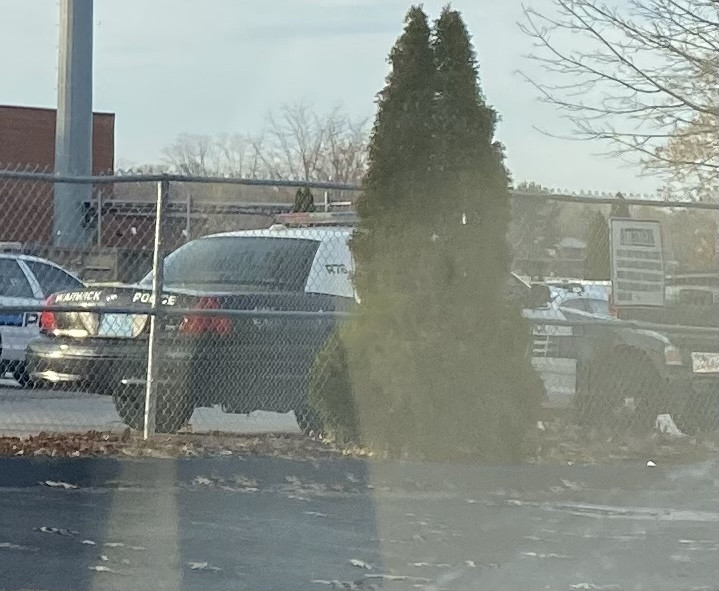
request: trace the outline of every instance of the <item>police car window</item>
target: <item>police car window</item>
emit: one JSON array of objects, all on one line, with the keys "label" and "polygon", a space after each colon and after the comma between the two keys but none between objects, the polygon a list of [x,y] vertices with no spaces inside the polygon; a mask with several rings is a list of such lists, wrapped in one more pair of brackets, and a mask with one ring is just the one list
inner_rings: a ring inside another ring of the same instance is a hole
[{"label": "police car window", "polygon": [[598,314],[609,315],[609,304],[608,300],[596,299],[590,299],[586,301],[588,311],[594,314]]},{"label": "police car window", "polygon": [[[317,240],[252,236],[236,237],[213,237],[196,240],[181,247],[165,259],[164,281],[167,286],[207,285],[249,287],[256,287],[272,290],[303,291],[319,244]],[[149,284],[152,278],[150,274],[143,279],[142,284]]]},{"label": "police car window", "polygon": [[11,297],[34,298],[34,295],[30,285],[23,271],[15,260],[11,259],[0,259],[0,296]]},{"label": "police car window", "polygon": [[584,311],[590,311],[586,302],[586,301],[579,299],[573,299],[567,301],[560,305],[562,306],[560,307],[574,309]]},{"label": "police car window", "polygon": [[78,280],[59,268],[43,263],[36,261],[26,261],[25,262],[38,281],[45,297],[57,292],[66,290],[82,288],[83,284]]}]

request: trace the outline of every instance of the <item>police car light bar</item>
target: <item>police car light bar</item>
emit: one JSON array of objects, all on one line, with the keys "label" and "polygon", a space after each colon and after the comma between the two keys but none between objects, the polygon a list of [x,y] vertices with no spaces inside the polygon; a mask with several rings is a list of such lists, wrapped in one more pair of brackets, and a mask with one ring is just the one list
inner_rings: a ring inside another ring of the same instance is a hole
[{"label": "police car light bar", "polygon": [[278,214],[275,218],[276,223],[287,227],[294,226],[309,226],[328,225],[337,226],[356,225],[359,221],[357,214],[352,211],[345,211],[341,212],[311,212]]}]

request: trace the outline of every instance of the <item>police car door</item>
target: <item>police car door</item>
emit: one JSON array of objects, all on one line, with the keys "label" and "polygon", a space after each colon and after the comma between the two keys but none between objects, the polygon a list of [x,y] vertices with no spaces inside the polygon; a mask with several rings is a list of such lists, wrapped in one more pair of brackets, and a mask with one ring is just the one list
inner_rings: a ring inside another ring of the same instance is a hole
[{"label": "police car door", "polygon": [[34,305],[40,303],[42,296],[36,283],[15,258],[5,257],[0,257],[0,331],[2,335],[2,361],[24,361],[26,347],[29,340],[38,333],[38,313],[18,313],[11,311],[5,312],[3,308]]}]

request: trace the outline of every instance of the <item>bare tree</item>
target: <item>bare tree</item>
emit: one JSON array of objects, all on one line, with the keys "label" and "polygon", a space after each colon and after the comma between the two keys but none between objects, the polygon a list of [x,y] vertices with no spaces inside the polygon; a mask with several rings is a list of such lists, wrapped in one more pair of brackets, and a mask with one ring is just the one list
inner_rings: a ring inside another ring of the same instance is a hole
[{"label": "bare tree", "polygon": [[218,173],[236,177],[257,177],[261,170],[261,164],[259,156],[254,146],[256,140],[245,134],[235,133],[231,134],[221,134],[214,139],[217,161],[216,165]]},{"label": "bare tree", "polygon": [[319,114],[306,103],[302,101],[282,106],[277,113],[268,113],[263,132],[256,136],[241,133],[221,134],[217,136],[182,134],[162,151],[163,161],[172,171],[193,176],[231,176],[256,178],[261,177],[307,181],[334,181],[344,183],[359,183],[365,171],[368,133],[367,118],[353,119],[338,106],[326,114]]},{"label": "bare tree", "polygon": [[173,143],[162,150],[162,161],[169,166],[172,170],[182,174],[196,176],[208,176],[216,173],[215,166],[215,147],[213,138],[207,135],[183,134],[178,136]]},{"label": "bare tree", "polygon": [[260,171],[260,159],[255,149],[256,140],[244,134],[235,133],[233,134],[220,134],[216,136],[188,134],[180,134],[173,143],[163,149],[162,154],[162,161],[171,171],[192,176],[210,176],[214,175],[243,176],[256,176]]},{"label": "bare tree", "polygon": [[612,154],[638,156],[643,168],[665,174],[670,184],[690,191],[699,198],[706,198],[719,188],[719,143],[715,140],[719,119],[719,2],[715,0],[628,0],[612,8],[598,0],[550,0],[553,12],[546,12],[525,6],[521,29],[533,39],[536,50],[530,58],[541,65],[544,76],[522,75],[540,92],[541,99],[557,106],[571,123],[576,138],[609,141]]},{"label": "bare tree", "polygon": [[319,115],[306,103],[302,101],[282,106],[278,113],[269,112],[263,137],[264,143],[254,143],[265,169],[271,178],[291,179],[308,181],[329,180],[340,182],[358,182],[364,173],[367,138],[367,119],[353,120],[338,106],[327,114]]},{"label": "bare tree", "polygon": [[368,118],[353,120],[336,107],[327,118],[325,152],[322,172],[330,179],[343,183],[359,183],[363,177],[367,162],[367,130]]}]

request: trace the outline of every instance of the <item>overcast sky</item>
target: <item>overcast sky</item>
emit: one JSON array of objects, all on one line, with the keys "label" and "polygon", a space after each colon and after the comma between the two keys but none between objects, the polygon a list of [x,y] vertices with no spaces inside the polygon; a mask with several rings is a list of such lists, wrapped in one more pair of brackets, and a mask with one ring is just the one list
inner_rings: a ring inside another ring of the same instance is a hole
[{"label": "overcast sky", "polygon": [[[267,110],[302,98],[323,112],[340,101],[352,116],[374,116],[374,94],[382,87],[387,70],[386,55],[401,30],[409,1],[399,0],[95,0],[94,109],[116,113],[116,161],[138,164],[160,161],[160,151],[180,133],[259,132]],[[567,131],[556,110],[538,102],[534,90],[517,75],[518,68],[532,73],[532,65],[524,56],[531,51],[531,43],[516,27],[523,14],[520,0],[456,0],[452,5],[463,13],[478,53],[482,86],[487,97],[502,117],[497,136],[507,147],[508,164],[515,181],[530,180],[552,187],[606,191],[647,192],[656,189],[654,179],[640,178],[637,170],[600,155],[603,146],[550,138],[535,129],[537,125],[555,132]],[[0,104],[54,107],[56,103],[58,1],[41,0],[0,0]],[[432,19],[437,17],[444,2],[427,1],[423,4]],[[540,5],[548,0],[525,0]]]}]

